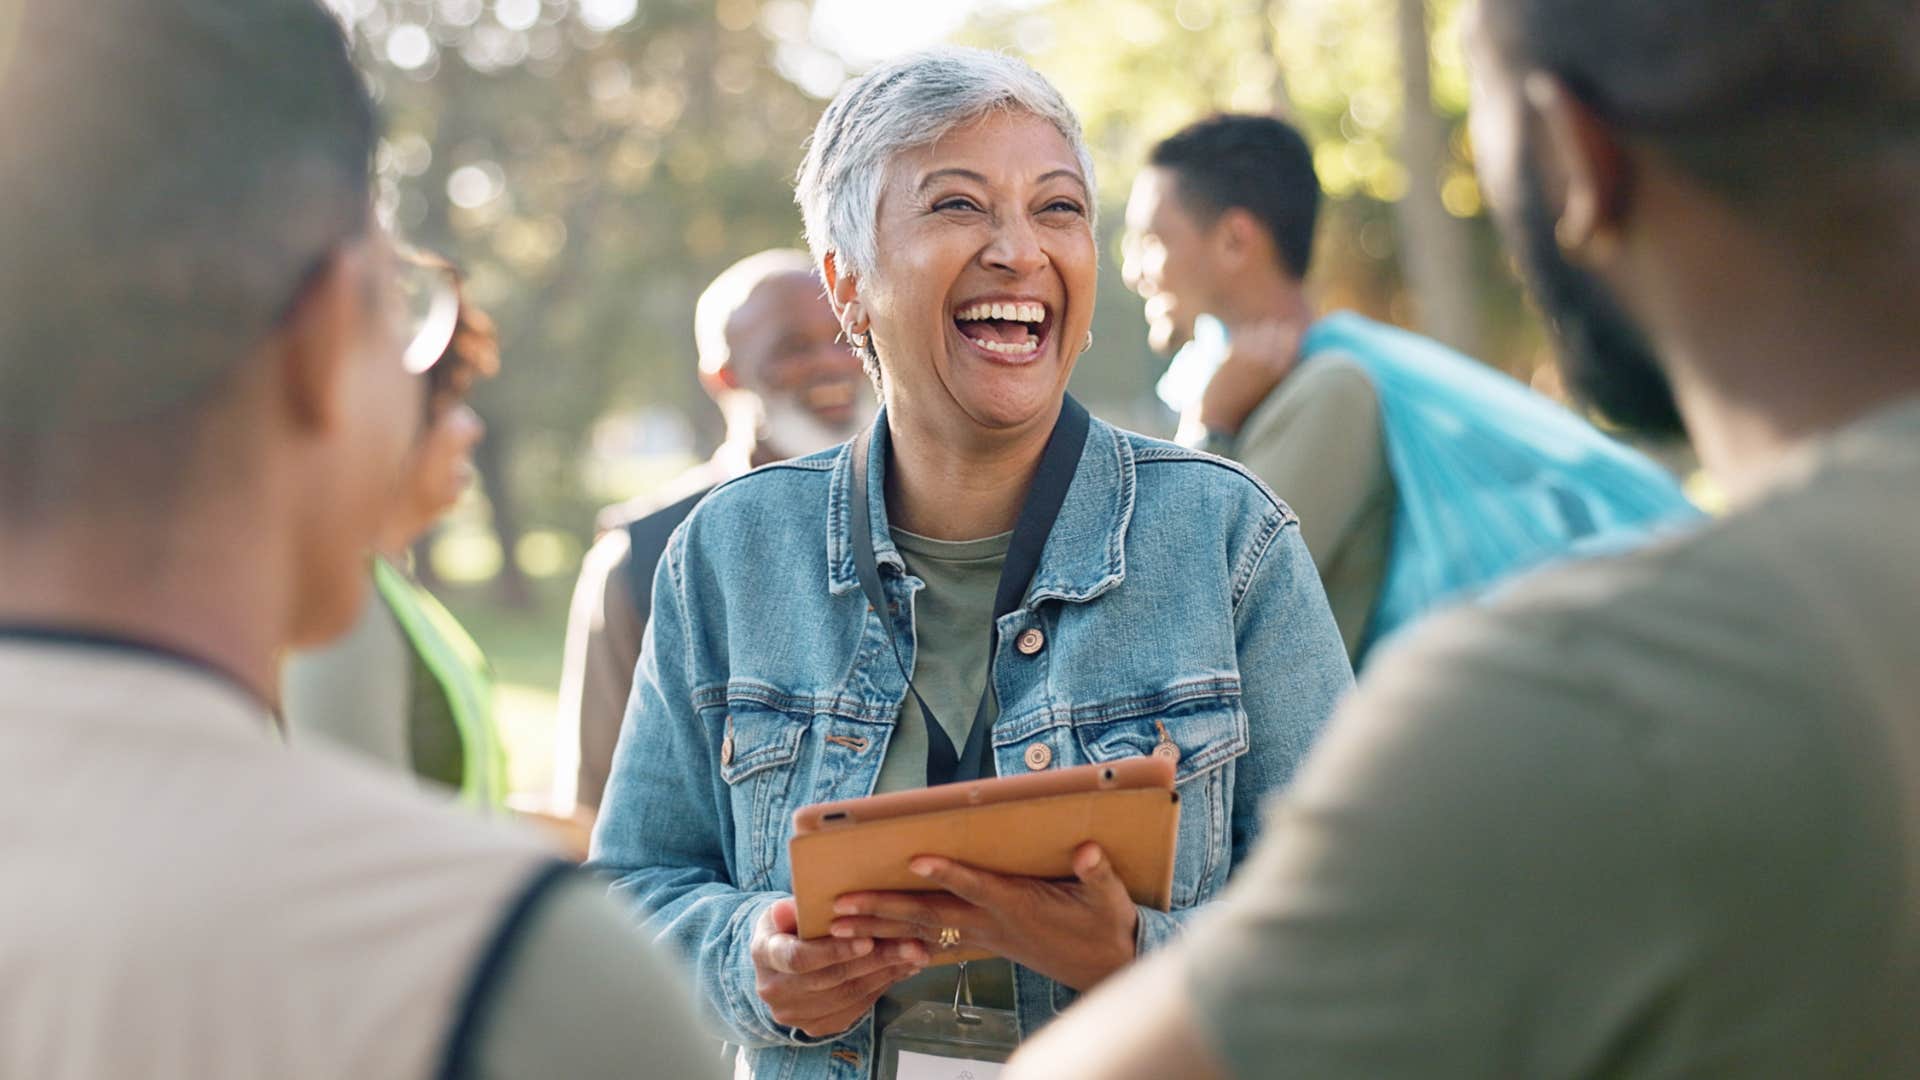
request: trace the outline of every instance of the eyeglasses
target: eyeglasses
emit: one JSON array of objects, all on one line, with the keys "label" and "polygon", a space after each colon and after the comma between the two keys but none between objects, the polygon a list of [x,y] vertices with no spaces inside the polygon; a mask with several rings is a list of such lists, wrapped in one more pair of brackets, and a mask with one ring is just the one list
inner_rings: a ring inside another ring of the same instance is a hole
[{"label": "eyeglasses", "polygon": [[394,311],[396,340],[404,341],[403,366],[409,374],[423,374],[434,366],[446,352],[458,328],[459,300],[453,270],[445,264],[419,259],[404,251],[398,253],[394,284],[395,300]]},{"label": "eyeglasses", "polygon": [[[401,362],[408,374],[421,375],[433,367],[446,352],[457,330],[460,306],[454,270],[442,260],[417,254],[387,238],[376,243],[391,269],[375,282],[374,293],[385,313],[390,340],[402,343]],[[320,255],[311,264],[284,305],[276,323],[286,322],[343,249],[335,246]]]}]

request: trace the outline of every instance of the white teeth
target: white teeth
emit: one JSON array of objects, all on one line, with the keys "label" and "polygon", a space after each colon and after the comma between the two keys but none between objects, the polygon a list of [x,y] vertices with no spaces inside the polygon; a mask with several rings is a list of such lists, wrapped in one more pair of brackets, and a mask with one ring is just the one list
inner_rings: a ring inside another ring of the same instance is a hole
[{"label": "white teeth", "polygon": [[984,303],[973,305],[958,312],[955,317],[963,321],[992,319],[1040,324],[1045,321],[1047,313],[1044,305],[1037,303]]},{"label": "white teeth", "polygon": [[969,338],[973,344],[987,351],[1002,355],[1017,356],[1026,355],[1035,351],[1035,345],[1032,339],[1027,343],[1003,343]]}]

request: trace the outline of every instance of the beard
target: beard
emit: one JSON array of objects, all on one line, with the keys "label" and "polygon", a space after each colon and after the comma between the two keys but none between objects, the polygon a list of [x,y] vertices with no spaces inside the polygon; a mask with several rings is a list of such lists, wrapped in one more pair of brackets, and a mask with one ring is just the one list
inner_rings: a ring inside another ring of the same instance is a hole
[{"label": "beard", "polygon": [[1687,435],[1671,383],[1660,366],[1651,343],[1601,280],[1566,260],[1556,240],[1554,214],[1549,210],[1539,173],[1526,154],[1518,188],[1517,205],[1511,215],[1502,215],[1499,223],[1518,262],[1528,290],[1546,318],[1555,341],[1565,382],[1573,395],[1617,425],[1653,438],[1679,439]]},{"label": "beard", "polygon": [[874,411],[872,404],[864,396],[847,421],[837,424],[822,419],[795,396],[781,395],[764,397],[759,431],[762,441],[783,457],[803,457],[845,442],[861,431],[871,419]]}]

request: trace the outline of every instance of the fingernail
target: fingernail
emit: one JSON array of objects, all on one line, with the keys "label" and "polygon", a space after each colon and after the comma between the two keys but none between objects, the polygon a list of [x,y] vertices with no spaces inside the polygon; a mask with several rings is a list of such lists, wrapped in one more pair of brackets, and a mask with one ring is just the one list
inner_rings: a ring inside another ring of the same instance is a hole
[{"label": "fingernail", "polygon": [[855,957],[863,957],[872,952],[876,943],[870,938],[862,938],[854,942],[852,949]]},{"label": "fingernail", "polygon": [[830,934],[837,938],[850,938],[854,936],[852,928],[848,926],[838,925],[834,925],[830,927]]},{"label": "fingernail", "polygon": [[918,876],[931,877],[937,870],[937,863],[930,859],[922,859],[912,860],[909,865],[909,869]]},{"label": "fingernail", "polygon": [[852,901],[846,900],[836,900],[833,906],[833,910],[836,914],[845,915],[858,914],[858,905]]}]

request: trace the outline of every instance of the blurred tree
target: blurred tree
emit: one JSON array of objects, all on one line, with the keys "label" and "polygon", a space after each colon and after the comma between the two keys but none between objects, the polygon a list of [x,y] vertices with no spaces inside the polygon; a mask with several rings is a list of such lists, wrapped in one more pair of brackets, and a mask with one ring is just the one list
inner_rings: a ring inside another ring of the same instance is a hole
[{"label": "blurred tree", "polygon": [[1448,143],[1454,126],[1434,110],[1431,67],[1433,34],[1427,0],[1397,0],[1397,39],[1402,89],[1400,154],[1410,176],[1407,191],[1398,204],[1403,229],[1402,258],[1421,324],[1435,337],[1472,355],[1480,351],[1475,278],[1460,273],[1460,268],[1469,265],[1469,238],[1463,223],[1449,214],[1442,198],[1451,156]]},{"label": "blurred tree", "polygon": [[467,271],[471,294],[502,326],[503,371],[476,395],[490,430],[479,461],[503,559],[500,586],[507,600],[525,597],[514,553],[529,523],[585,535],[600,494],[585,489],[579,464],[593,422],[612,409],[648,403],[679,408],[711,436],[718,424],[694,378],[692,303],[711,276],[741,254],[798,240],[789,184],[818,105],[772,66],[780,8],[745,0],[337,0],[329,0],[354,32],[358,52],[387,113],[388,127],[379,162],[384,209],[406,239],[449,255]]}]

